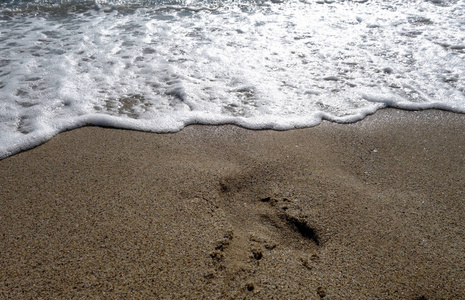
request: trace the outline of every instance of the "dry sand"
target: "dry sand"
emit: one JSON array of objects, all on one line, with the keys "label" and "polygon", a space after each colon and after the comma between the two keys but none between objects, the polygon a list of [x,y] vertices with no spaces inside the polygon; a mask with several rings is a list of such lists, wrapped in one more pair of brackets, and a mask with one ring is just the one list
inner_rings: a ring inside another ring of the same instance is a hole
[{"label": "dry sand", "polygon": [[0,161],[0,298],[35,299],[44,298],[243,299],[465,299],[465,116],[441,111],[410,112],[387,109],[354,124],[336,124],[325,122],[314,128],[281,132],[247,130],[233,126],[191,126],[175,134],[157,134],[93,127],[83,128],[60,134],[44,145]]}]

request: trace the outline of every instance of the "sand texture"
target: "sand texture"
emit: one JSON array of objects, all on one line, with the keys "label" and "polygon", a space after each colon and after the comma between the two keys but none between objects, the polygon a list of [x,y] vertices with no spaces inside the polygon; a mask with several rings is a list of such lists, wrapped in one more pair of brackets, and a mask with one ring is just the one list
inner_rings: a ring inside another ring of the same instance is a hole
[{"label": "sand texture", "polygon": [[436,111],[411,112],[387,109],[354,124],[334,124],[326,121],[317,127],[283,132],[246,130],[235,126],[190,126],[176,134],[159,134],[92,127],[62,133],[43,145],[0,161],[0,299],[101,298],[186,299],[465,299],[465,115]]}]

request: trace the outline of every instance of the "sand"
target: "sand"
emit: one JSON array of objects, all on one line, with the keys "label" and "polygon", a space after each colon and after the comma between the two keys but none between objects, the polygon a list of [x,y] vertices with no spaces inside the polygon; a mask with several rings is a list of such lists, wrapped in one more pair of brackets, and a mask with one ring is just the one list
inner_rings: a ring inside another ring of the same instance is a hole
[{"label": "sand", "polygon": [[283,132],[246,130],[235,126],[190,126],[176,134],[158,134],[93,127],[88,127],[62,133],[43,145],[0,161],[0,299],[77,298],[234,299],[465,299],[465,115],[439,111],[411,112],[385,109],[355,124],[337,124],[325,122],[316,127]]}]

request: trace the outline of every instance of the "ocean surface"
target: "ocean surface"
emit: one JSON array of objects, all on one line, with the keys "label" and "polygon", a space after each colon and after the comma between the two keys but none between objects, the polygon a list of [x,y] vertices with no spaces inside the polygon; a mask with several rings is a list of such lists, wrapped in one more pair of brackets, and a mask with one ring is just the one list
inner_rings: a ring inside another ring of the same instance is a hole
[{"label": "ocean surface", "polygon": [[404,109],[424,109],[435,108],[465,113],[465,0],[274,0],[270,1],[196,0],[114,0],[0,0],[0,159],[41,144],[60,132],[87,125],[97,125],[157,132],[175,132],[190,124],[236,124],[247,128],[284,130],[318,125],[324,119],[342,123],[357,121],[381,108],[389,106]]}]

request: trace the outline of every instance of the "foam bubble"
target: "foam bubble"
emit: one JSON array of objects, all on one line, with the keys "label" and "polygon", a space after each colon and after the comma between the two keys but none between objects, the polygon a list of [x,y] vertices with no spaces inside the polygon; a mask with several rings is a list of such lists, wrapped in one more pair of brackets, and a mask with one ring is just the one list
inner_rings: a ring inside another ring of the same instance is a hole
[{"label": "foam bubble", "polygon": [[61,131],[87,125],[98,125],[157,132],[175,132],[190,124],[235,124],[253,129],[285,130],[317,125],[324,119],[342,123],[357,121],[385,106],[407,109],[439,108],[460,112],[465,111],[465,58],[462,13],[465,3],[454,1],[431,2],[425,1],[328,1],[316,2],[285,1],[157,1],[149,2],[132,0],[88,2],[90,1],[18,1],[0,5],[0,100],[0,157],[3,158],[42,143]]}]

